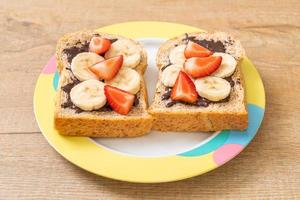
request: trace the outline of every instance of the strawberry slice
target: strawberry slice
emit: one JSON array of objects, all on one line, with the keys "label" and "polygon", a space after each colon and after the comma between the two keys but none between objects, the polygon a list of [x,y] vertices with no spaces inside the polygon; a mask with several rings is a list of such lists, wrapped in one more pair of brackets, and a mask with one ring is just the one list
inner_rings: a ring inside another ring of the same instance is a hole
[{"label": "strawberry slice", "polygon": [[190,41],[189,41],[186,48],[185,49],[184,54],[187,59],[189,58],[196,57],[207,57],[213,54],[213,52],[198,44],[194,42]]},{"label": "strawberry slice", "polygon": [[124,115],[128,114],[132,107],[134,103],[135,97],[136,96],[128,92],[109,85],[105,85],[104,88],[104,92],[107,99],[108,103],[113,110],[118,113]]},{"label": "strawberry slice", "polygon": [[92,52],[99,54],[103,54],[104,53],[110,48],[111,44],[110,40],[104,38],[98,37],[93,37],[90,42],[89,47],[89,51]]},{"label": "strawberry slice", "polygon": [[195,57],[187,59],[185,63],[184,64],[184,70],[190,75],[194,78],[198,78],[210,75],[211,74],[218,69],[222,61],[222,57],[220,56],[211,56],[207,57],[199,58],[201,57]]},{"label": "strawberry slice", "polygon": [[190,78],[185,72],[181,71],[180,71],[175,83],[174,87],[172,88],[171,95],[171,99],[175,101],[181,101],[189,103],[193,103],[197,101],[198,95],[195,86],[193,82]]},{"label": "strawberry slice", "polygon": [[96,64],[89,67],[90,70],[99,77],[99,79],[109,80],[113,79],[120,69],[123,63],[123,55],[119,55],[100,62]]}]

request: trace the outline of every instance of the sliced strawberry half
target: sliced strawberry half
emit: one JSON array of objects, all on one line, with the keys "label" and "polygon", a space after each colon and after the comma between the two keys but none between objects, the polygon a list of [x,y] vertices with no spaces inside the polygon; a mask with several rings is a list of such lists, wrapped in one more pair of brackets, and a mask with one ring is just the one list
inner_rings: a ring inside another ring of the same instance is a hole
[{"label": "sliced strawberry half", "polygon": [[198,97],[198,94],[196,90],[195,86],[193,82],[190,78],[185,72],[181,71],[180,71],[175,83],[174,87],[172,88],[171,95],[171,99],[175,101],[180,101],[190,103],[195,103]]},{"label": "sliced strawberry half", "polygon": [[189,41],[186,48],[185,49],[184,54],[187,59],[189,58],[196,57],[207,57],[213,54],[213,52],[202,46],[194,42],[190,41]]},{"label": "sliced strawberry half", "polygon": [[90,42],[89,47],[89,51],[92,52],[99,54],[103,54],[104,53],[110,48],[111,44],[110,40],[109,40],[105,38],[97,37],[93,37]]},{"label": "sliced strawberry half", "polygon": [[130,111],[134,103],[135,97],[134,95],[130,93],[125,91],[109,85],[105,85],[104,88],[104,92],[107,99],[107,101],[111,108],[116,112],[123,115],[127,115]]},{"label": "sliced strawberry half", "polygon": [[119,55],[100,62],[96,64],[89,67],[89,69],[101,79],[108,80],[109,80],[113,79],[120,69],[123,63],[123,55]]},{"label": "sliced strawberry half", "polygon": [[222,61],[222,57],[220,56],[211,56],[207,57],[199,58],[201,57],[195,57],[187,59],[185,63],[184,64],[184,70],[190,75],[194,78],[198,78],[210,75],[211,74],[218,69]]}]

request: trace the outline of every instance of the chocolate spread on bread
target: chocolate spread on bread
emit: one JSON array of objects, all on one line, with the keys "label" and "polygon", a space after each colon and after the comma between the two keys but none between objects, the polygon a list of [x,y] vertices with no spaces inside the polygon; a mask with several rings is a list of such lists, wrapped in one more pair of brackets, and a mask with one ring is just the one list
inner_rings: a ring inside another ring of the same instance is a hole
[{"label": "chocolate spread on bread", "polygon": [[[189,40],[190,41],[194,42],[214,52],[220,52],[225,53],[226,51],[225,46],[221,41],[207,40],[199,40],[194,36],[189,36],[186,32],[185,37],[185,38],[181,40],[187,44]],[[166,102],[166,107],[170,107],[176,104],[177,103],[181,103],[185,104],[198,106],[205,107],[209,106],[211,104],[228,102],[230,98],[230,96],[220,101],[215,102],[199,96],[197,101],[193,104],[191,104],[183,102],[174,101],[172,100],[167,103]],[[166,87],[165,91],[162,95],[161,99],[164,100],[169,100],[171,95],[171,92],[172,88],[170,87]],[[231,87],[234,87],[235,83],[231,76],[224,78],[224,79],[229,82]],[[172,64],[173,63],[168,63],[168,64],[162,67],[161,70],[162,71]],[[238,79],[236,83],[236,84],[240,84],[240,80]],[[232,43],[232,41],[225,41],[225,43]],[[178,46],[176,43],[175,47]]]},{"label": "chocolate spread on bread", "polygon": [[197,37],[191,36],[190,37],[186,37],[188,38],[183,40],[185,40],[194,42],[210,50],[211,51],[216,52],[220,52],[225,53],[225,49],[226,50],[224,45],[221,41],[205,40],[199,40],[195,38]]},{"label": "chocolate spread on bread", "polygon": [[69,48],[63,50],[63,53],[66,54],[68,62],[71,63],[72,59],[78,54],[84,52],[88,52],[89,48],[89,42],[82,43],[79,41],[78,43],[77,41],[77,46],[73,46]]},{"label": "chocolate spread on bread", "polygon": [[[164,100],[170,100],[170,101],[166,104],[166,107],[170,107],[176,104],[177,103],[181,103],[189,105],[192,105],[200,107],[206,107],[210,105],[211,104],[220,103],[224,103],[229,101],[230,97],[231,96],[226,97],[226,98],[219,101],[214,102],[200,96],[199,95],[197,100],[194,104],[190,104],[190,103],[175,101],[169,99],[171,99],[171,92],[172,88],[170,87],[166,87],[165,92],[162,96],[161,99]],[[224,78],[230,83],[231,87],[233,87],[235,83],[234,82],[232,79],[231,75],[230,77]]]},{"label": "chocolate spread on bread", "polygon": [[[79,83],[80,83],[80,81],[76,79],[77,80],[72,80],[74,81],[63,86],[62,87],[61,89],[65,92],[67,98],[66,102],[62,103],[61,106],[63,108],[67,108],[74,109],[76,114],[77,113],[85,112],[85,111],[74,105],[72,101],[71,100],[70,96],[70,92],[73,87]],[[95,111],[100,111],[104,112],[108,111],[112,111],[112,109],[107,102],[103,107]],[[135,100],[133,106],[135,107],[139,105],[139,94],[138,92],[135,96]]]},{"label": "chocolate spread on bread", "polygon": [[[182,39],[183,42],[188,43],[188,41],[191,41],[196,43],[210,50],[211,51],[216,52],[220,52],[225,53],[226,51],[225,46],[221,41],[207,40],[199,40],[194,36],[188,36],[187,32],[184,39]],[[161,68],[161,72],[169,66],[173,64],[171,62]],[[232,41],[225,41],[225,43],[232,43]],[[177,44],[175,44],[175,47],[179,45]]]},{"label": "chocolate spread on bread", "polygon": [[[84,52],[88,52],[89,50],[89,43],[91,42],[87,41],[83,43],[80,41],[79,40],[76,44],[76,46],[73,46],[69,48],[63,50],[63,53],[66,54],[68,62],[71,63],[72,59],[78,54]],[[112,43],[118,40],[119,39],[110,39],[111,43]],[[99,34],[95,34],[98,35],[99,37]]]},{"label": "chocolate spread on bread", "polygon": [[[85,111],[74,105],[70,98],[70,92],[72,88],[81,82],[78,79],[73,76],[72,77],[72,82],[68,83],[60,88],[64,91],[65,95],[66,93],[67,101],[61,104],[62,109],[63,108],[67,108],[74,109],[76,114],[77,113],[85,112]],[[89,50],[89,42],[87,41],[83,43],[81,41],[77,41],[76,46],[73,46],[69,48],[64,49],[63,52],[66,56],[69,63],[71,64],[73,58],[78,54],[84,52],[88,52]],[[107,102],[103,107],[98,110],[94,110],[96,111],[100,111],[104,112],[108,111],[112,111],[112,109]],[[134,107],[138,106],[139,102],[139,93],[135,95],[135,100],[133,105]],[[117,38],[113,39],[110,39],[111,43],[112,43],[118,40]],[[72,73],[71,69],[69,68],[65,68],[71,72]],[[95,34],[95,36],[100,36],[99,34]],[[103,56],[105,55],[100,55]]]},{"label": "chocolate spread on bread", "polygon": [[72,79],[72,82],[69,83],[61,87],[61,89],[65,92],[67,99],[67,101],[62,104],[61,105],[62,108],[71,108],[75,110],[75,113],[79,113],[84,112],[83,110],[79,108],[74,105],[70,98],[70,92],[73,87],[79,83],[81,82],[77,79]]}]

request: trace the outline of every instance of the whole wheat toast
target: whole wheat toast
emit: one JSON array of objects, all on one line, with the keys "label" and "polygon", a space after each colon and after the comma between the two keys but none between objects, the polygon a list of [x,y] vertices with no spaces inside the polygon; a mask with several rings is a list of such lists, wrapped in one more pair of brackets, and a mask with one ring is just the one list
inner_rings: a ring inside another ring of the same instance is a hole
[{"label": "whole wheat toast", "polygon": [[[176,37],[169,40],[162,44],[158,51],[156,60],[159,71],[159,75],[154,98],[148,110],[148,111],[154,118],[152,129],[160,131],[218,131],[226,129],[233,129],[242,130],[248,127],[248,114],[246,104],[245,91],[243,75],[240,68],[240,64],[245,52],[240,42],[228,34],[221,32],[217,32],[213,33],[191,33]],[[233,84],[230,95],[224,102],[211,102],[207,107],[201,106],[189,105],[182,103],[176,103],[170,107],[166,104],[170,103],[170,100],[163,100],[162,98],[167,88],[162,83],[161,79],[162,71],[171,64],[169,58],[170,50],[178,45],[185,44],[190,40],[200,43],[204,41],[208,44],[206,47],[207,48],[214,52],[222,52],[232,55],[238,62],[236,69],[230,79]],[[208,45],[209,41],[211,43],[218,43],[218,47],[214,50],[212,45]]]},{"label": "whole wheat toast", "polygon": [[[82,31],[69,34],[66,35],[59,40],[56,51],[57,67],[60,74],[60,78],[58,88],[55,104],[54,124],[59,133],[65,135],[80,136],[103,137],[132,137],[142,135],[150,131],[152,124],[152,117],[147,112],[147,93],[145,83],[143,76],[147,66],[147,55],[145,49],[142,50],[141,61],[135,69],[141,76],[141,85],[139,93],[137,95],[135,104],[132,108],[128,115],[122,115],[115,112],[107,107],[103,109],[92,111],[83,111],[77,108],[69,102],[68,90],[78,82],[70,69],[71,59],[69,54],[77,54],[89,50],[85,47],[94,35],[104,37],[111,40],[112,42],[118,39],[125,38],[121,36],[92,31]],[[138,42],[134,41],[136,44],[140,45]]]}]

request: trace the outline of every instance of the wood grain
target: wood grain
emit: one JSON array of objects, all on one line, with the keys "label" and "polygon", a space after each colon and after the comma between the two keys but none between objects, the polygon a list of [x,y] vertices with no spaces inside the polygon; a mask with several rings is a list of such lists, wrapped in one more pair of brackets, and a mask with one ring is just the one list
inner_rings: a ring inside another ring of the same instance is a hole
[{"label": "wood grain", "polygon": [[[1,0],[0,5],[0,71],[1,75],[0,92],[0,199],[195,199],[199,198],[212,199],[300,199],[299,187],[300,183],[300,136],[298,132],[300,128],[300,7],[299,1],[238,1],[189,1],[151,0],[146,2],[135,0],[122,1],[76,0],[71,1],[57,0],[33,1]],[[257,137],[237,158],[218,169],[201,176],[179,182],[159,184],[133,184],[106,179],[86,172],[67,162],[49,146],[40,133],[33,114],[32,101],[35,83],[43,66],[54,52],[57,39],[65,33],[86,28],[92,29],[106,25],[133,20],[148,20],[167,21],[187,24],[209,30],[222,30],[235,34],[242,42],[250,59],[254,62],[264,81],[267,103],[265,119]]]}]

